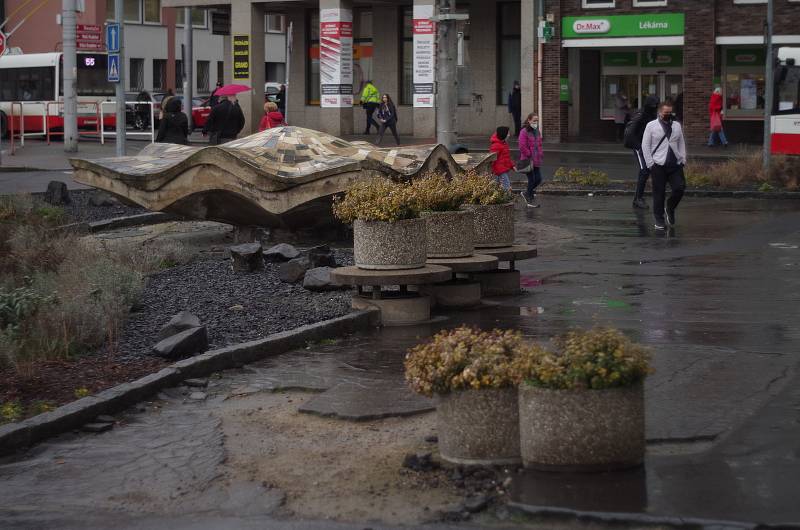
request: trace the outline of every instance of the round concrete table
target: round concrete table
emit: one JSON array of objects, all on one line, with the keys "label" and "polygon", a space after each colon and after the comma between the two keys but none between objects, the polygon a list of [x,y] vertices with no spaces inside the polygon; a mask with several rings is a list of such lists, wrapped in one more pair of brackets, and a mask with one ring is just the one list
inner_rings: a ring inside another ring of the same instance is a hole
[{"label": "round concrete table", "polygon": [[471,256],[458,258],[430,258],[426,261],[430,265],[438,265],[445,266],[451,269],[454,275],[457,273],[466,273],[487,271],[496,269],[499,261],[496,256],[484,254],[475,254]]},{"label": "round concrete table", "polygon": [[503,247],[491,249],[481,249],[481,253],[496,257],[500,262],[509,262],[509,270],[515,270],[515,262],[518,260],[524,260],[536,257],[538,253],[537,247],[530,245],[516,245],[509,247]]}]

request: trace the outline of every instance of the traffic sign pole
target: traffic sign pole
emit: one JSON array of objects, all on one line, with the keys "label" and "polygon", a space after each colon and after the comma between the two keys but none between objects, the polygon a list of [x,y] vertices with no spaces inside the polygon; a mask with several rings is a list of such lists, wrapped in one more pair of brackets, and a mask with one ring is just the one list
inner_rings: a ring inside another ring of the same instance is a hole
[{"label": "traffic sign pole", "polygon": [[126,156],[126,132],[125,77],[124,30],[123,18],[124,6],[123,0],[115,0],[115,24],[107,26],[107,47],[110,54],[114,51],[118,52],[118,79],[116,84],[116,156]]},{"label": "traffic sign pole", "polygon": [[64,151],[69,152],[78,152],[77,106],[76,81],[77,73],[76,26],[76,0],[62,0],[63,82],[64,124]]}]

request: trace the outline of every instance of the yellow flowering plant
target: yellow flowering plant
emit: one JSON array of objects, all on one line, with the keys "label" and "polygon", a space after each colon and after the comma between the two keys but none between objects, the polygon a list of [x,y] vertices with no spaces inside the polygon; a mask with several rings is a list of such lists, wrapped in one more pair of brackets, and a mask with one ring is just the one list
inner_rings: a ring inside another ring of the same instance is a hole
[{"label": "yellow flowering plant", "polygon": [[513,197],[510,191],[506,190],[491,177],[471,171],[453,178],[455,185],[459,187],[465,193],[465,204],[484,205],[501,204],[505,204],[512,201]]},{"label": "yellow flowering plant", "polygon": [[537,345],[529,345],[522,348],[514,363],[515,376],[518,382],[549,389],[603,389],[630,386],[642,381],[650,371],[648,360],[649,356],[646,348],[634,343],[618,330],[607,328],[595,328],[588,331],[573,331],[554,340],[556,351],[552,352]]},{"label": "yellow flowering plant", "polygon": [[414,391],[427,396],[448,394],[453,391],[472,389],[502,388],[515,386],[513,362],[518,351],[523,345],[521,332],[495,329],[491,331],[482,331],[478,329],[463,326],[450,330],[444,330],[433,337],[430,341],[416,346],[407,353],[405,361],[405,375],[407,383]]},{"label": "yellow flowering plant", "polygon": [[420,211],[456,211],[465,203],[467,196],[467,191],[458,180],[448,178],[440,173],[429,173],[411,182],[410,189],[416,208]]},{"label": "yellow flowering plant", "polygon": [[399,183],[386,179],[374,179],[356,183],[348,189],[344,197],[334,197],[333,212],[336,217],[346,223],[351,223],[357,219],[365,221],[380,221],[391,222],[419,217],[419,213],[408,183]]}]

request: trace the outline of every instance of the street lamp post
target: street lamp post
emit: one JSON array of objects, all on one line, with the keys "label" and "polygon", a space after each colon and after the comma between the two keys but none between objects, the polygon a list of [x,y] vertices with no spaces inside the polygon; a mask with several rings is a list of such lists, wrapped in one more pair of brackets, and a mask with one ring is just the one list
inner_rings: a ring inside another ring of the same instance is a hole
[{"label": "street lamp post", "polygon": [[768,0],[767,7],[767,18],[765,28],[766,60],[765,87],[764,129],[763,152],[763,165],[765,172],[769,172],[771,160],[771,116],[773,108],[774,90],[774,78],[773,49],[772,45],[773,37],[773,0]]}]

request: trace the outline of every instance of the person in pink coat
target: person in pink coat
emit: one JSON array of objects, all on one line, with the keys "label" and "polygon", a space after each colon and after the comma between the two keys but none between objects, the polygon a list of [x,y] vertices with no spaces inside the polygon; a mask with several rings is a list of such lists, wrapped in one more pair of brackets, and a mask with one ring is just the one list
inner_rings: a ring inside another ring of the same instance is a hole
[{"label": "person in pink coat", "polygon": [[[715,145],[715,136],[725,148],[728,144],[722,125],[723,113],[723,100],[721,88],[717,87],[713,92],[710,98],[708,107],[710,120],[710,133],[707,146],[711,147]],[[715,124],[719,130],[715,130]]]},{"label": "person in pink coat", "polygon": [[543,160],[543,153],[542,136],[539,130],[539,118],[535,113],[531,113],[527,117],[519,136],[520,166],[524,166],[523,161],[530,161],[530,166],[526,168],[527,184],[527,190],[521,194],[529,207],[537,207],[540,205],[535,202],[535,189],[542,183],[541,167]]}]

